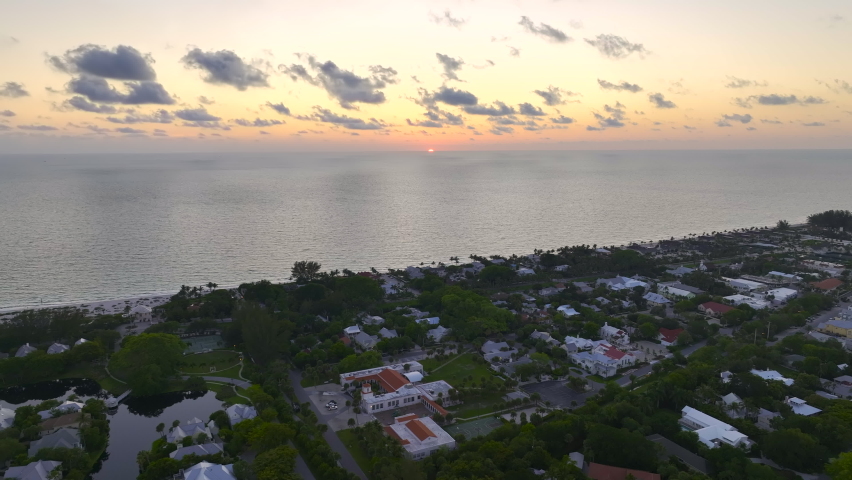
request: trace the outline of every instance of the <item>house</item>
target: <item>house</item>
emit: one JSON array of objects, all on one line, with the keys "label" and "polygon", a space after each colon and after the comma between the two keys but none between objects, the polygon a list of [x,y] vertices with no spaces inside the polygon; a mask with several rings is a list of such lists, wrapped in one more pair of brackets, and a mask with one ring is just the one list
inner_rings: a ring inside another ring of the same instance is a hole
[{"label": "house", "polygon": [[539,296],[550,296],[558,294],[564,290],[564,288],[551,287],[547,287],[538,291]]},{"label": "house", "polygon": [[53,409],[40,411],[38,413],[43,420],[56,416],[66,414],[79,412],[85,405],[83,403],[70,401],[66,401]]},{"label": "house", "polygon": [[624,368],[635,364],[635,357],[628,353],[623,352],[604,342],[601,342],[589,352],[580,352],[570,355],[571,360],[589,372],[607,378],[615,375],[618,369]]},{"label": "house", "polygon": [[761,300],[748,296],[740,294],[736,294],[730,296],[722,297],[727,301],[735,305],[740,305],[745,304],[751,307],[756,310],[764,309],[768,307],[769,303],[765,301]]},{"label": "house", "polygon": [[451,436],[429,417],[417,418],[416,413],[394,418],[394,423],[383,428],[390,437],[397,440],[403,447],[407,458],[413,460],[420,460],[429,456],[441,449],[453,450],[457,444]]},{"label": "house", "polygon": [[724,371],[720,373],[720,376],[722,383],[728,383],[730,382],[733,375],[730,371]]},{"label": "house", "polygon": [[620,276],[617,277],[606,279],[601,278],[596,281],[596,286],[605,285],[608,289],[617,291],[624,290],[632,290],[637,287],[642,287],[643,291],[648,288],[648,284],[645,282],[631,278]]},{"label": "house", "polygon": [[28,452],[29,457],[34,457],[41,449],[50,448],[62,448],[71,449],[81,447],[79,430],[75,428],[61,428],[55,432],[44,436],[35,441],[31,442]]},{"label": "house", "polygon": [[484,358],[490,362],[493,362],[496,357],[500,361],[507,361],[511,360],[512,356],[518,354],[517,350],[511,347],[505,342],[494,342],[489,340],[485,342],[481,348],[482,353]]},{"label": "house", "polygon": [[36,351],[37,350],[36,348],[29,345],[29,343],[25,343],[27,344],[20,346],[15,355],[17,358],[24,357]]},{"label": "house", "polygon": [[734,393],[730,393],[726,395],[721,397],[721,403],[724,407],[729,416],[733,418],[742,418],[743,414],[742,410],[744,406],[742,399]]},{"label": "house", "polygon": [[39,461],[30,463],[25,466],[10,467],[6,472],[3,479],[27,480],[47,480],[52,477],[51,472],[61,466],[62,462],[56,461],[47,461],[41,460]]},{"label": "house", "polygon": [[798,296],[798,291],[788,288],[778,288],[769,290],[760,294],[755,294],[756,297],[769,302],[773,302],[775,304],[783,304]]},{"label": "house", "polygon": [[530,335],[531,338],[538,340],[542,340],[546,342],[552,346],[557,346],[561,343],[556,339],[551,337],[551,334],[548,332],[541,332],[534,330]]},{"label": "house", "polygon": [[830,400],[834,400],[839,398],[838,396],[833,394],[829,394],[828,392],[822,391],[816,391],[815,394],[819,396]]},{"label": "house", "polygon": [[580,306],[584,308],[588,308],[595,312],[601,312],[601,309],[595,305],[591,305],[583,303],[581,303]]},{"label": "house", "polygon": [[225,465],[215,464],[203,461],[187,469],[183,470],[183,480],[237,480],[233,470],[233,464]]},{"label": "house", "polygon": [[623,480],[631,477],[637,480],[661,480],[661,476],[656,473],[629,469],[618,467],[604,465],[592,462],[589,465],[586,476],[593,480]]},{"label": "house", "polygon": [[439,325],[438,327],[427,331],[427,337],[431,340],[437,343],[441,342],[445,336],[452,330]]},{"label": "house", "polygon": [[847,386],[852,386],[852,376],[848,375],[845,375],[834,378],[835,383],[836,382]]},{"label": "house", "polygon": [[682,410],[682,418],[678,421],[681,425],[694,432],[699,436],[699,440],[705,445],[710,448],[715,448],[724,443],[725,444],[736,447],[747,447],[751,443],[747,436],[737,431],[733,426],[712,417],[686,405]]},{"label": "house", "polygon": [[152,309],[146,306],[142,305],[137,305],[131,309],[129,314],[135,322],[152,322]]},{"label": "house", "polygon": [[660,290],[665,295],[669,295],[674,297],[691,299],[698,295],[705,293],[703,290],[690,286],[678,283],[674,283],[670,284],[662,284]]},{"label": "house", "polygon": [[406,267],[405,272],[408,274],[409,278],[413,279],[424,278],[425,275],[422,272],[420,268],[413,266],[408,266],[410,267]]},{"label": "house", "polygon": [[70,346],[58,343],[53,343],[47,350],[47,354],[50,355],[63,353],[70,350]]},{"label": "house", "polygon": [[650,306],[654,307],[661,306],[665,307],[671,305],[673,302],[664,296],[657,293],[649,292],[642,296]]},{"label": "house", "polygon": [[593,342],[590,340],[578,337],[566,336],[564,340],[566,345],[575,345],[577,350],[587,350],[593,348]]},{"label": "house", "polygon": [[570,317],[578,315],[580,315],[580,313],[575,310],[572,306],[568,305],[563,305],[559,307],[558,306],[557,311],[566,317]]},{"label": "house", "polygon": [[427,317],[425,318],[420,318],[416,320],[417,323],[431,325],[437,325],[441,322],[439,317]]},{"label": "house", "polygon": [[680,334],[684,332],[683,328],[672,329],[660,328],[658,338],[660,342],[663,346],[670,346],[676,343],[678,338]]},{"label": "house", "polygon": [[710,301],[699,305],[698,308],[699,311],[709,316],[716,317],[720,317],[724,314],[734,309],[734,307],[716,302]]},{"label": "house", "polygon": [[766,289],[767,285],[759,282],[743,279],[735,279],[724,277],[723,276],[723,280],[732,288],[742,293],[749,293],[754,291],[758,291]]},{"label": "house", "polygon": [[613,302],[606,298],[601,296],[594,299],[597,301],[602,305],[607,305]]},{"label": "house", "polygon": [[382,317],[378,316],[365,316],[361,322],[365,325],[382,325],[385,321],[386,320]]},{"label": "house", "polygon": [[74,346],[78,346],[88,342],[88,340],[84,338],[81,338],[75,342],[74,345]]},{"label": "house", "polygon": [[554,271],[565,272],[569,270],[569,265],[558,265],[553,268]]},{"label": "house", "polygon": [[709,471],[709,467],[706,459],[695,454],[674,442],[658,434],[653,434],[645,438],[663,447],[660,456],[661,460],[667,461],[672,457],[676,458],[693,470],[702,473],[706,475]]},{"label": "house", "polygon": [[692,273],[696,270],[683,266],[678,266],[677,268],[668,270],[665,272],[676,277],[681,277],[688,274]]},{"label": "house", "polygon": [[818,282],[814,282],[810,284],[815,288],[828,292],[834,291],[844,283],[836,278],[831,278]]},{"label": "house", "polygon": [[771,422],[774,418],[781,417],[779,413],[760,408],[757,417],[756,426],[762,429],[767,430],[773,430]]},{"label": "house", "polygon": [[852,320],[830,320],[818,326],[818,329],[826,333],[848,338],[852,338]]},{"label": "house", "polygon": [[344,330],[344,334],[351,339],[356,335],[360,333],[361,333],[361,329],[357,325],[353,325],[353,326],[346,327]]},{"label": "house", "polygon": [[786,282],[790,283],[794,283],[798,282],[802,280],[802,278],[796,275],[775,271],[770,271],[767,275],[768,277],[773,278],[777,280]]},{"label": "house", "polygon": [[588,283],[584,282],[572,282],[575,287],[582,293],[589,293],[593,291],[594,290]]},{"label": "house", "polygon": [[606,321],[604,326],[600,328],[599,334],[602,338],[606,339],[615,344],[620,345],[628,345],[630,342],[629,335],[624,331],[618,328],[611,326],[610,327]]},{"label": "house", "polygon": [[760,370],[752,369],[750,372],[751,374],[756,375],[762,378],[767,381],[779,381],[783,382],[787,387],[793,384],[793,380],[782,376],[779,372],[772,370]]},{"label": "house", "polygon": [[520,276],[526,276],[535,275],[536,273],[533,269],[529,268],[519,268],[516,273]]},{"label": "house", "polygon": [[232,427],[244,420],[249,420],[258,416],[255,407],[242,404],[235,404],[225,409]]},{"label": "house", "polygon": [[595,251],[595,253],[603,255],[610,255],[611,253],[612,252],[608,249],[604,248],[596,248]]},{"label": "house", "polygon": [[53,433],[62,428],[69,427],[79,428],[82,418],[82,413],[69,413],[56,417],[49,418],[40,423],[40,429],[42,435]]},{"label": "house", "polygon": [[178,443],[187,437],[197,438],[200,434],[205,434],[208,439],[212,438],[213,435],[209,426],[205,425],[203,421],[196,417],[186,422],[186,425],[179,425],[166,434],[166,438],[169,443]]},{"label": "house", "polygon": [[397,332],[394,330],[390,330],[384,327],[381,327],[383,328],[379,330],[378,335],[379,336],[383,338],[397,338],[398,336]]},{"label": "house", "polygon": [[785,403],[792,408],[794,414],[805,416],[811,416],[821,412],[822,410],[815,407],[809,405],[803,400],[799,398],[795,397],[789,397],[785,399]]},{"label": "house", "polygon": [[369,335],[363,332],[356,334],[352,340],[359,345],[362,349],[366,350],[370,350],[375,347],[378,342],[378,338],[374,336]]},{"label": "house", "polygon": [[209,455],[213,455],[224,452],[221,444],[213,443],[205,443],[205,444],[179,448],[168,455],[175,460],[180,460],[184,457],[190,455],[196,455],[200,456]]},{"label": "house", "polygon": [[[807,333],[811,338],[820,342],[823,343],[827,342],[828,340],[835,339],[834,337],[815,331],[811,331]],[[818,325],[818,328],[824,327],[825,323]]]},{"label": "house", "polygon": [[13,425],[15,417],[15,411],[11,409],[3,407],[0,407],[0,430],[3,430]]}]

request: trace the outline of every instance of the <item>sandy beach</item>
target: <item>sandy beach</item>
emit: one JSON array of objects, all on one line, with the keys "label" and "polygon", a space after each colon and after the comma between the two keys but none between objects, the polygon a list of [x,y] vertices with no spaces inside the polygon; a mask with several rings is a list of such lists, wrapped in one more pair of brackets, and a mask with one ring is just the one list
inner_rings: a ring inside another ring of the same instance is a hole
[{"label": "sandy beach", "polygon": [[152,308],[166,303],[174,294],[159,294],[155,295],[146,295],[114,300],[108,300],[92,302],[53,304],[36,306],[13,307],[4,309],[0,309],[0,319],[18,312],[28,310],[49,309],[71,307],[87,310],[91,314],[113,314],[124,313],[126,306],[132,308],[138,305],[142,305]]}]

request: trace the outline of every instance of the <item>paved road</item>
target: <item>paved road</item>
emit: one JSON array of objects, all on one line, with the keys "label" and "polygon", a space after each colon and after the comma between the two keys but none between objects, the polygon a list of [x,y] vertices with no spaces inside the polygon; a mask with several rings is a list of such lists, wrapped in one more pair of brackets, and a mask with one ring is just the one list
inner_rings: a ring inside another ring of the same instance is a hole
[{"label": "paved road", "polygon": [[[362,479],[367,480],[366,476],[341,440],[337,437],[336,433],[329,428],[323,435],[331,448],[340,455],[339,463],[346,470],[356,475]],[[298,401],[303,404],[307,402],[316,415],[319,422],[327,425],[331,417],[322,414],[310,399],[308,394],[300,384],[302,377],[301,372],[294,370],[290,370],[289,377],[292,385],[295,391]]]},{"label": "paved road", "polygon": [[770,342],[767,342],[767,345],[774,345],[788,336],[798,333],[805,333],[816,328],[819,324],[833,319],[839,315],[841,311],[849,307],[852,303],[846,302],[842,302],[828,311],[817,314],[813,320],[808,320],[806,326],[788,329],[783,332],[775,334],[776,339]]}]

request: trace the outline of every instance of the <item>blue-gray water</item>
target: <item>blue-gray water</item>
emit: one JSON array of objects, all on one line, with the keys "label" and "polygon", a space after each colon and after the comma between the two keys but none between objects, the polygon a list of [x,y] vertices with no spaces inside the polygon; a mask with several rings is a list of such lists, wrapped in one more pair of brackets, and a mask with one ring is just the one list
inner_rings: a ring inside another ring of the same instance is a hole
[{"label": "blue-gray water", "polygon": [[744,227],[771,225],[781,218],[800,223],[808,214],[829,208],[852,208],[852,151],[476,152],[317,154],[38,155],[34,156],[0,155],[0,308],[54,302],[99,300],[175,290],[182,284],[197,285],[211,281],[224,285],[261,279],[285,279],[294,260],[313,259],[330,268],[387,268],[477,254],[526,254],[535,249],[582,243],[606,245]]}]

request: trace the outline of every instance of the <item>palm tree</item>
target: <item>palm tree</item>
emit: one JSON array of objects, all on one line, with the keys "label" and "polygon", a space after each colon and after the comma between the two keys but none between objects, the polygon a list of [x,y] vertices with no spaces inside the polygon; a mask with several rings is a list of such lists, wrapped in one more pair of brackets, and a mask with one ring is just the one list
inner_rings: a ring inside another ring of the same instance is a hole
[{"label": "palm tree", "polygon": [[164,423],[159,423],[156,427],[156,430],[162,437],[165,426]]}]

